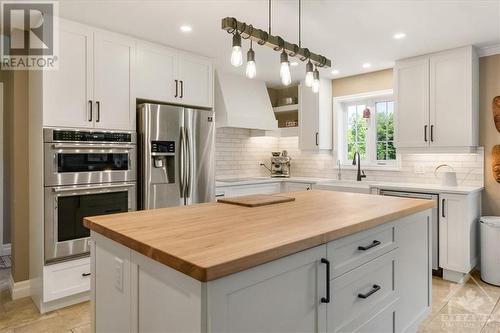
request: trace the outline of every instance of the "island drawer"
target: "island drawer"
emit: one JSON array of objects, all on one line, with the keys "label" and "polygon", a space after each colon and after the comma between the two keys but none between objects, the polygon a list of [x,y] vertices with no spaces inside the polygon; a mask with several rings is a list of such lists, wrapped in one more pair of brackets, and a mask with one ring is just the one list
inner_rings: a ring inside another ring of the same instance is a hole
[{"label": "island drawer", "polygon": [[378,227],[333,241],[327,244],[327,255],[332,265],[330,277],[332,279],[341,275],[374,259],[379,256],[389,252],[397,247],[395,236],[395,227],[393,223],[388,225],[382,225]]},{"label": "island drawer", "polygon": [[332,300],[328,307],[327,311],[328,321],[328,332],[344,332],[362,318],[382,308],[396,300],[395,281],[395,268],[398,249],[395,249],[331,281],[332,294]]}]

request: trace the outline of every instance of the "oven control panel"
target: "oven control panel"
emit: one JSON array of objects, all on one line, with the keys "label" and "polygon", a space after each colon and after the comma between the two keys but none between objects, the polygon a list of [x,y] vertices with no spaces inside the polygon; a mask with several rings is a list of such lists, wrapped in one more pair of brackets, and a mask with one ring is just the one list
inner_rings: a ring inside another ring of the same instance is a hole
[{"label": "oven control panel", "polygon": [[173,141],[151,141],[151,152],[154,153],[175,153],[175,142]]},{"label": "oven control panel", "polygon": [[58,130],[54,130],[53,133],[53,141],[70,141],[93,142],[131,142],[132,138],[130,133],[108,132],[96,132],[78,131]]}]

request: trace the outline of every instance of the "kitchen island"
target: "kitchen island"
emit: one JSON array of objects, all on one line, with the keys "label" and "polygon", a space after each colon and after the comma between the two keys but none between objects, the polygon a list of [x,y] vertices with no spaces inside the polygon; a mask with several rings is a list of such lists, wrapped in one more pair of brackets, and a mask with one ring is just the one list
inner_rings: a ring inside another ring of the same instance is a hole
[{"label": "kitchen island", "polygon": [[431,311],[430,210],[434,204],[430,201],[326,191],[288,192],[296,201],[252,208],[220,203],[213,203],[85,218],[84,224],[91,230],[92,240],[91,260],[92,272],[93,325],[96,332],[334,332],[359,331],[374,332],[415,331],[421,321]]}]

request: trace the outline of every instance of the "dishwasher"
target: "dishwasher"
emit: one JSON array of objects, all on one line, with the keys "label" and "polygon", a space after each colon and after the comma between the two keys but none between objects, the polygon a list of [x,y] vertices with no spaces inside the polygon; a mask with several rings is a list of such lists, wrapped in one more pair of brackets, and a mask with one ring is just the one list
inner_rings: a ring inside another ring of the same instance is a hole
[{"label": "dishwasher", "polygon": [[432,274],[438,276],[442,276],[442,270],[439,266],[439,213],[438,209],[439,205],[439,195],[437,194],[427,193],[409,192],[386,190],[380,189],[379,194],[384,196],[388,196],[419,199],[432,200],[436,203],[436,207],[432,209],[431,217],[432,219],[431,223],[432,233]]}]

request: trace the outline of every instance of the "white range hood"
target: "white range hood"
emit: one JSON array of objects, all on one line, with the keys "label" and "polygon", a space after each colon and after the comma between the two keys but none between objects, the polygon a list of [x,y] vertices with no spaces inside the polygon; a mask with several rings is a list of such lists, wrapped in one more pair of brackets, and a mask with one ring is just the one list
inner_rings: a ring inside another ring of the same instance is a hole
[{"label": "white range hood", "polygon": [[216,71],[215,80],[215,103],[216,127],[230,127],[269,131],[273,131],[278,129],[277,121],[275,117],[266,86],[264,82],[242,76]]}]

